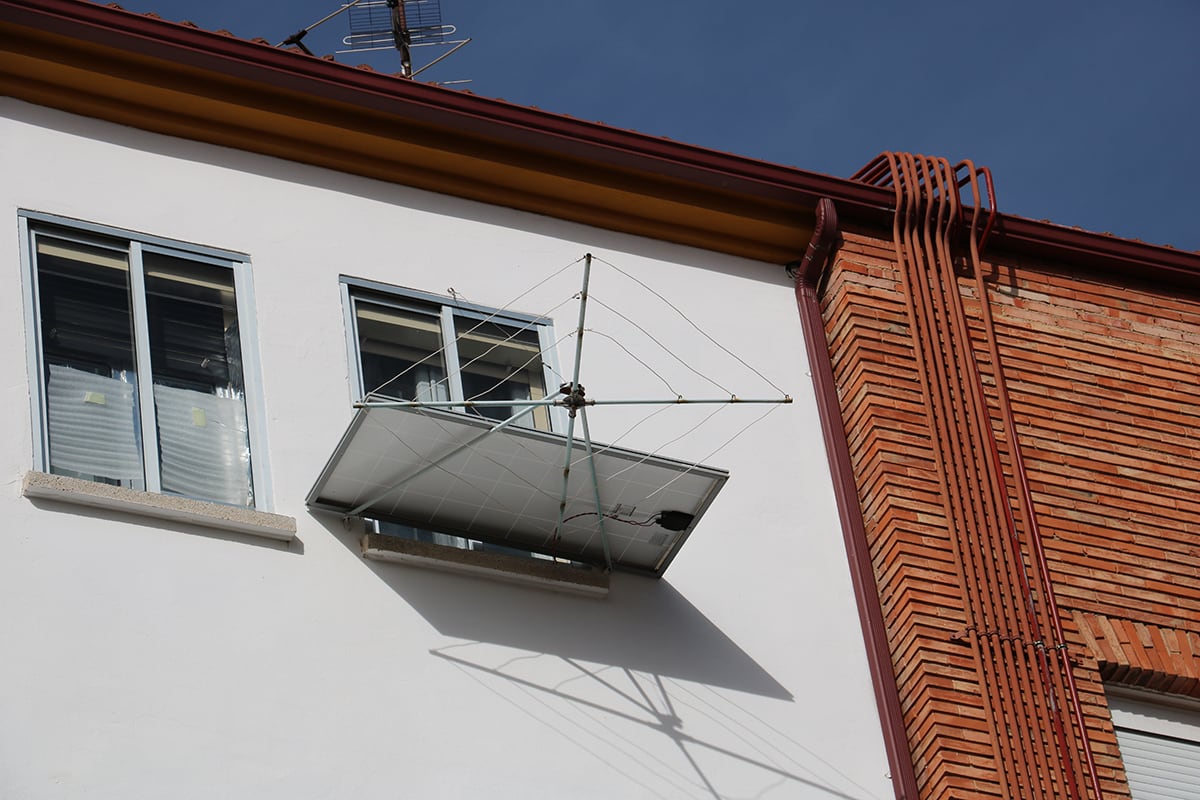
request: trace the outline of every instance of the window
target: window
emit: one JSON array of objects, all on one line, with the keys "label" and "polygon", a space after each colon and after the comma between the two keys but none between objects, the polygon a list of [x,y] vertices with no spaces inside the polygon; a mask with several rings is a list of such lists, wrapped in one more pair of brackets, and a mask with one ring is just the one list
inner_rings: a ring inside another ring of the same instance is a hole
[{"label": "window", "polygon": [[[355,399],[416,400],[427,402],[474,400],[499,401],[544,399],[549,387],[558,387],[553,330],[550,320],[534,316],[494,310],[456,300],[342,276],[342,282],[349,335]],[[448,547],[529,556],[529,552],[391,522],[369,519],[366,524],[375,532]],[[458,407],[450,409],[503,422],[523,407],[502,405],[465,409]],[[551,431],[555,410],[543,405],[515,424]]]},{"label": "window", "polygon": [[[551,387],[557,390],[557,365],[553,363],[554,341],[549,319],[488,309],[447,298],[401,290],[384,285],[343,278],[352,353],[356,398],[433,401],[499,401],[544,399]],[[502,421],[518,412],[521,407],[501,405],[457,410]],[[539,407],[523,424],[545,430],[551,430],[553,413],[549,407]]]},{"label": "window", "polygon": [[265,480],[260,458],[252,458],[258,427],[245,393],[258,371],[245,343],[251,326],[249,263],[240,255],[27,212],[21,216],[30,279],[26,305],[34,331],[30,344],[37,468],[45,472],[139,490],[179,495],[243,507],[264,507]]},{"label": "window", "polygon": [[1110,686],[1106,688],[1113,722],[1132,797],[1136,800],[1179,798],[1196,798],[1196,788],[1200,783],[1200,706],[1193,699],[1152,693],[1127,691]]}]

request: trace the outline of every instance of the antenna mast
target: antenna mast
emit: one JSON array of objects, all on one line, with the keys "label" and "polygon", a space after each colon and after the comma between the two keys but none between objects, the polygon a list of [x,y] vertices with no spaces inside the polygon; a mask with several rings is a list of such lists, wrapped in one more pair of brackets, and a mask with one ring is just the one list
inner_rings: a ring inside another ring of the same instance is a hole
[{"label": "antenna mast", "polygon": [[411,60],[412,34],[409,30],[405,10],[405,3],[400,0],[386,0],[386,4],[391,10],[391,30],[394,43],[401,56],[402,72],[404,77],[411,78],[413,74]]},{"label": "antenna mast", "polygon": [[[350,33],[341,40],[346,49],[336,51],[343,54],[385,50],[395,48],[401,56],[401,76],[411,79],[449,56],[470,42],[471,38],[455,39],[456,26],[442,23],[441,18],[440,0],[351,0],[316,22],[288,37],[278,46],[295,45],[310,55],[314,53],[301,41],[312,30],[336,16],[349,11]],[[419,47],[443,47],[448,49],[418,69],[414,69],[412,51]],[[470,81],[458,80],[441,83],[465,83]]]},{"label": "antenna mast", "polygon": [[[413,78],[467,44],[471,39],[453,39],[457,27],[442,22],[440,0],[362,0],[348,4],[351,33],[342,40],[348,49],[337,51],[341,53],[363,52],[395,48],[401,56],[401,74],[407,78]],[[414,69],[413,50],[422,47],[441,47],[449,49],[421,67]]]}]

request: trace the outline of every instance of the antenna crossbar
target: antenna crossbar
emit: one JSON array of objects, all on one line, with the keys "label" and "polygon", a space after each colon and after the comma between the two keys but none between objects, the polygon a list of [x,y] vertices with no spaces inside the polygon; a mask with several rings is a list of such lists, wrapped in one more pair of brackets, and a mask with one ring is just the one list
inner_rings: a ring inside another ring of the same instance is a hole
[{"label": "antenna crossbar", "polygon": [[[350,33],[341,40],[346,49],[337,50],[338,55],[396,49],[401,57],[401,76],[411,79],[465,46],[471,39],[451,39],[458,32],[455,25],[442,23],[440,0],[350,0],[317,21],[293,34],[278,44],[277,47],[296,46],[309,55],[315,54],[302,42],[309,32],[345,12],[349,12]],[[415,70],[412,61],[412,48],[433,46],[448,47],[449,51]],[[451,81],[457,83],[470,81]]]},{"label": "antenna crossbar", "polygon": [[435,401],[407,400],[377,400],[365,399],[354,404],[355,408],[387,407],[398,408],[511,408],[548,405],[569,408],[585,406],[634,405],[688,405],[749,404],[790,404],[795,401],[790,395],[779,398],[744,398],[736,396],[721,398],[690,398],[682,397],[655,399],[611,399],[607,400],[590,398],[554,397],[535,400],[457,400]]}]

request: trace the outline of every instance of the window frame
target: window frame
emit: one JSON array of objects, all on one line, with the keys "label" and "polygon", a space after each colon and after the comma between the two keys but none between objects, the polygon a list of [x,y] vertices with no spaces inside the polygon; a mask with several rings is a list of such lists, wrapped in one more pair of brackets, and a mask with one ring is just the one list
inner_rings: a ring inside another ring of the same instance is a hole
[{"label": "window frame", "polygon": [[[372,303],[424,314],[437,314],[443,358],[446,364],[447,383],[451,400],[464,400],[464,393],[460,372],[457,339],[460,334],[455,325],[455,315],[516,327],[534,326],[537,333],[546,393],[548,397],[559,390],[560,369],[553,320],[539,315],[497,309],[419,290],[343,275],[339,279],[346,337],[350,400],[353,405],[362,402],[365,396],[361,355],[357,330],[355,302],[360,298]],[[549,409],[550,431],[560,432],[566,429],[566,414],[561,407],[554,406]]]},{"label": "window frame", "polygon": [[[26,355],[30,394],[33,469],[50,474],[48,402],[43,377],[46,366],[42,336],[41,303],[35,240],[40,233],[80,244],[120,251],[113,245],[118,241],[125,243],[129,272],[130,312],[138,378],[136,390],[139,403],[138,427],[145,481],[145,493],[175,495],[162,491],[152,370],[143,254],[155,254],[229,269],[232,273],[242,365],[243,388],[254,504],[245,507],[269,512],[274,506],[266,433],[266,418],[251,265],[248,254],[164,238],[122,228],[19,208],[18,221],[26,332]],[[204,498],[192,498],[205,502],[222,503]]]},{"label": "window frame", "polygon": [[1144,791],[1150,788],[1162,771],[1134,769],[1134,778],[1130,780],[1129,745],[1148,740],[1168,740],[1200,754],[1200,703],[1193,698],[1129,688],[1120,685],[1106,684],[1104,688],[1110,714],[1129,788],[1135,799],[1144,795]]}]

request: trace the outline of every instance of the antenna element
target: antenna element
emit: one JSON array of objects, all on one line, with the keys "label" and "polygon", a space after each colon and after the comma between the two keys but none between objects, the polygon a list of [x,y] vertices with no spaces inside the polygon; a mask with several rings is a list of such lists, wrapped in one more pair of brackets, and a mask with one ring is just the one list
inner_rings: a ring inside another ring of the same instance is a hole
[{"label": "antenna element", "polygon": [[[363,0],[349,5],[350,34],[342,40],[347,49],[338,51],[342,53],[366,52],[394,48],[400,53],[402,76],[411,78],[464,46],[471,39],[453,39],[457,27],[442,22],[440,0]],[[412,52],[419,47],[446,47],[450,49],[419,69],[414,70]]]},{"label": "antenna element", "polygon": [[[440,0],[352,0],[314,23],[296,32],[280,43],[279,47],[295,45],[310,56],[314,53],[302,42],[306,35],[320,25],[345,12],[349,12],[350,33],[341,40],[346,49],[338,50],[338,54],[368,52],[395,48],[401,56],[401,76],[410,79],[449,56],[470,42],[471,38],[453,39],[457,27],[442,22]],[[412,50],[419,47],[440,47],[448,49],[418,69],[413,68]],[[470,80],[443,81],[443,83],[466,83]]]}]

